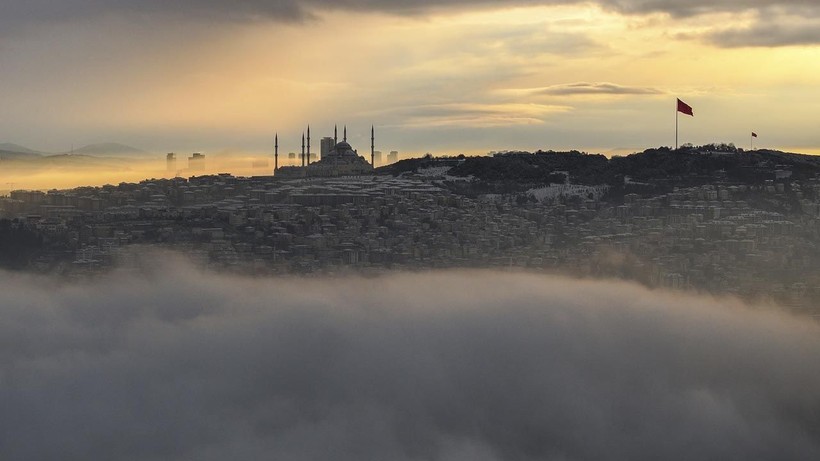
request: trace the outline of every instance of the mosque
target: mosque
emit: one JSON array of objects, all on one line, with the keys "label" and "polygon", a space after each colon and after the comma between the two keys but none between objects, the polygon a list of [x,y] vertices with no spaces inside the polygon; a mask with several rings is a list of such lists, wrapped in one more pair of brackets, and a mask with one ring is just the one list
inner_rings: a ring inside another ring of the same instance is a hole
[{"label": "mosque", "polygon": [[[329,177],[372,173],[374,168],[375,152],[375,130],[371,125],[371,159],[370,163],[355,150],[351,146],[347,141],[347,131],[345,125],[343,141],[338,142],[338,135],[336,126],[334,130],[333,146],[327,152],[323,152],[320,159],[311,163],[310,158],[310,126],[307,130],[307,139],[303,133],[302,140],[301,166],[278,166],[278,133],[275,139],[275,165],[274,176],[283,178]],[[307,152],[305,142],[307,140]]]}]

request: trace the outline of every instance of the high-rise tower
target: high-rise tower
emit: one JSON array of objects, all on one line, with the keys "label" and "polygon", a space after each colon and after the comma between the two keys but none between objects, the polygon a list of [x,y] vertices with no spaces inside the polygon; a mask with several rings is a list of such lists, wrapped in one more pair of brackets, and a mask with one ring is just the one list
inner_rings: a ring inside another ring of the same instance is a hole
[{"label": "high-rise tower", "polygon": [[195,171],[200,171],[205,169],[205,155],[201,153],[193,153],[191,157],[188,157],[188,169]]},{"label": "high-rise tower", "polygon": [[326,158],[334,148],[336,144],[334,138],[330,137],[323,137],[320,142],[320,160]]}]

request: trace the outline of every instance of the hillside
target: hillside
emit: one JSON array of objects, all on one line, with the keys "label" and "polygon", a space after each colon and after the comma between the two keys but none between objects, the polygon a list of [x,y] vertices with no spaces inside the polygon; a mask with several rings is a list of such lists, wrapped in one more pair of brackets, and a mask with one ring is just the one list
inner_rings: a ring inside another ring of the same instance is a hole
[{"label": "hillside", "polygon": [[17,163],[27,163],[32,161],[36,163],[44,162],[65,161],[64,156],[77,157],[77,161],[82,162],[88,160],[81,157],[121,159],[150,156],[150,153],[134,147],[118,143],[111,142],[91,144],[69,151],[58,153],[57,154],[38,151],[16,144],[7,142],[5,143],[0,143],[0,160],[11,161]]},{"label": "hillside", "polygon": [[775,178],[778,170],[796,179],[806,179],[820,174],[820,157],[768,150],[745,151],[726,145],[707,145],[682,149],[658,148],[625,156],[608,158],[600,154],[589,154],[576,151],[561,152],[547,151],[510,153],[491,157],[426,158],[405,160],[377,169],[377,173],[398,175],[417,172],[426,168],[445,166],[450,167],[446,174],[451,177],[471,178],[470,192],[514,192],[545,185],[564,183],[568,175],[569,183],[583,185],[606,185],[620,189],[625,188],[646,187],[661,190],[677,187],[710,183],[719,178],[738,183],[758,183]]},{"label": "hillside", "polygon": [[0,152],[4,152],[24,154],[43,154],[43,152],[37,151],[17,144],[5,142],[6,143],[0,143]]},{"label": "hillside", "polygon": [[5,161],[16,161],[35,160],[43,157],[39,154],[35,153],[21,152],[12,150],[8,150],[0,149],[0,160]]},{"label": "hillside", "polygon": [[87,145],[74,150],[73,155],[83,155],[99,157],[128,157],[149,155],[149,153],[140,149],[130,146],[118,143],[109,142],[107,143],[99,143]]}]

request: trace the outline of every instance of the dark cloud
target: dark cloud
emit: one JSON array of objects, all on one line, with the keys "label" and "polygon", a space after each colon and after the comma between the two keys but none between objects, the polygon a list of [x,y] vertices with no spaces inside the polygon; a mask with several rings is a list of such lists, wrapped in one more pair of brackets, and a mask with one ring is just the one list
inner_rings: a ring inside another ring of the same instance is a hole
[{"label": "dark cloud", "polygon": [[609,95],[635,95],[662,94],[663,92],[657,89],[649,87],[636,87],[624,86],[612,83],[604,82],[596,82],[594,83],[584,82],[573,83],[554,85],[542,88],[538,88],[530,90],[530,94],[539,95],[560,95],[564,96],[579,95],[594,95],[598,94]]},{"label": "dark cloud", "polygon": [[363,279],[255,279],[207,274],[173,263],[141,275],[123,274],[102,280],[62,285],[48,279],[3,275],[0,290],[0,458],[7,460],[183,460],[334,459],[338,460],[735,459],[817,459],[820,454],[820,328],[808,320],[746,308],[735,302],[653,292],[629,284],[579,281],[524,274],[479,272],[442,272]]},{"label": "dark cloud", "polygon": [[94,18],[110,14],[135,15],[145,15],[157,18],[167,16],[192,19],[217,18],[227,21],[272,18],[289,20],[305,18],[305,9],[299,0],[251,0],[231,2],[222,0],[186,0],[171,2],[156,0],[17,0],[10,0],[10,4],[4,7],[4,17],[15,19],[19,22],[40,21],[48,21],[73,18]]},{"label": "dark cloud", "polygon": [[734,28],[713,33],[706,35],[707,40],[716,45],[729,48],[738,47],[777,47],[801,45],[813,45],[820,44],[820,20],[812,24],[784,24],[780,22],[770,22],[759,22],[748,28]]},{"label": "dark cloud", "polygon": [[786,8],[790,9],[803,8],[814,11],[815,15],[818,11],[818,6],[816,0],[796,0],[792,1],[780,0],[726,0],[717,2],[710,0],[691,0],[687,1],[667,0],[597,0],[596,3],[625,13],[641,14],[650,13],[667,13],[673,16],[682,17],[693,16],[718,12],[736,12],[768,10],[774,8]]},{"label": "dark cloud", "polygon": [[[328,10],[372,11],[400,14],[417,14],[439,9],[498,7],[500,2],[493,0],[419,0],[411,2],[404,0],[246,0],[233,2],[222,0],[184,0],[172,2],[157,0],[11,0],[4,4],[4,18],[18,22],[61,19],[68,17],[83,17],[114,13],[133,14],[168,15],[193,18],[211,17],[226,20],[244,20],[268,18],[286,20],[303,19],[315,11]],[[818,14],[817,0],[735,0],[716,2],[708,0],[692,0],[684,2],[676,0],[598,0],[594,2],[606,8],[630,14],[667,13],[676,16],[692,16],[706,13],[747,11],[776,8],[803,9]],[[560,5],[586,3],[580,0],[514,0],[504,2],[504,6]]]},{"label": "dark cloud", "polygon": [[[131,23],[143,23],[156,28],[175,27],[192,22],[212,25],[261,21],[277,21],[296,22],[310,20],[323,11],[339,10],[365,12],[377,12],[401,15],[420,15],[438,11],[486,8],[499,8],[499,2],[494,0],[421,0],[410,2],[403,0],[247,0],[232,2],[221,0],[183,0],[171,2],[158,0],[12,0],[3,4],[3,13],[0,17],[0,35],[8,35],[28,26],[70,22],[80,24],[105,18],[126,18]],[[709,34],[706,39],[720,46],[772,46],[818,44],[820,40],[814,31],[816,24],[792,29],[784,17],[794,15],[804,18],[820,19],[820,4],[815,0],[736,0],[716,2],[711,0],[594,0],[595,3],[608,10],[631,15],[662,13],[678,18],[694,17],[712,13],[754,13],[761,17],[758,25],[750,29],[725,31]],[[580,0],[514,0],[505,2],[503,6],[568,5],[586,3]],[[537,33],[534,40],[525,39],[514,45],[527,50],[537,44]],[[576,46],[599,46],[594,44],[580,43]],[[568,42],[567,53],[572,52],[572,43]],[[782,27],[771,27],[780,23]]]}]

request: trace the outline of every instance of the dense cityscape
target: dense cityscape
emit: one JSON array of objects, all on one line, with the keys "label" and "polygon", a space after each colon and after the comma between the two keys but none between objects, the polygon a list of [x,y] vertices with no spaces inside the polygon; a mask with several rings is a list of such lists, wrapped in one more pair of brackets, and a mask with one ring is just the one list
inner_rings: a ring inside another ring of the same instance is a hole
[{"label": "dense cityscape", "polygon": [[[545,271],[587,277],[622,278],[657,287],[735,295],[760,302],[772,302],[813,315],[820,296],[820,179],[787,164],[758,163],[763,174],[745,182],[727,176],[725,170],[670,186],[668,175],[657,178],[662,188],[626,177],[622,188],[607,184],[577,184],[574,171],[550,171],[548,183],[525,182],[515,192],[499,193],[473,175],[452,177],[449,173],[471,159],[464,157],[407,161],[363,175],[282,179],[275,176],[239,177],[225,174],[166,179],[43,192],[15,190],[0,202],[3,211],[7,266],[39,272],[71,275],[92,274],[127,263],[146,246],[172,250],[213,269],[258,274],[377,274],[387,271],[469,267]],[[494,161],[507,163],[529,158],[597,160],[593,156],[553,153],[496,154]],[[718,159],[740,154],[698,150],[686,153],[668,152],[667,157]]]}]

